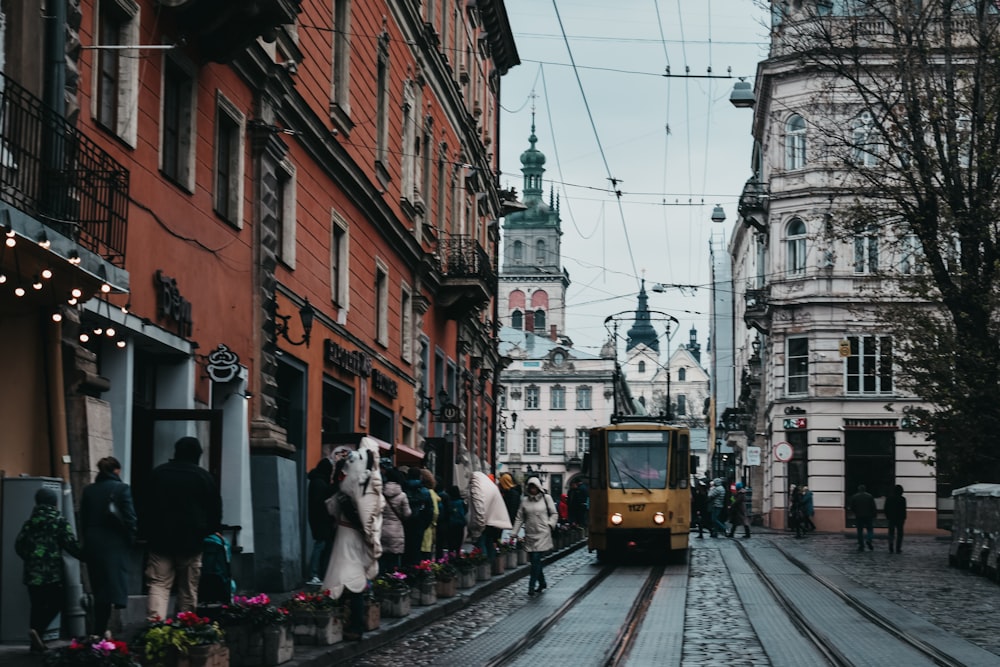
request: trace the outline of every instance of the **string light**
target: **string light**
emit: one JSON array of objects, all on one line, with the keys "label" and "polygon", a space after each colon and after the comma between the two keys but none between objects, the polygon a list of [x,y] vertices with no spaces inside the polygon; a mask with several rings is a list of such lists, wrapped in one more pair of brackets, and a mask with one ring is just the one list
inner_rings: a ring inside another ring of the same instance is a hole
[{"label": "string light", "polygon": [[83,296],[82,295],[82,290],[78,288],[74,288],[71,290],[71,294],[74,299],[78,299]]},{"label": "string light", "polygon": [[68,300],[68,304],[72,306],[73,306],[77,305],[78,301],[76,298],[71,298]]},{"label": "string light", "polygon": [[44,230],[40,235],[38,241],[38,245],[44,249],[50,248],[52,242],[48,238]]},{"label": "string light", "polygon": [[126,341],[123,339],[116,341],[116,346],[120,349],[124,349],[126,346]]},{"label": "string light", "polygon": [[100,291],[105,294],[110,293],[111,289],[112,289],[111,286],[107,283],[103,283],[100,288]]},{"label": "string light", "polygon": [[85,343],[89,341],[89,335],[86,333],[82,333],[79,335],[79,339],[81,343]]},{"label": "string light", "polygon": [[15,296],[19,297],[23,297],[24,296],[26,292],[24,288],[21,286],[19,286],[14,290]]},{"label": "string light", "polygon": [[58,323],[62,321],[63,317],[61,313],[59,312],[54,312],[51,317],[52,321]]},{"label": "string light", "polygon": [[52,278],[53,274],[52,270],[48,268],[47,268],[43,270],[42,269],[41,276],[43,279],[47,280]]},{"label": "string light", "polygon": [[105,333],[108,337],[113,338],[114,338],[116,334],[116,330],[112,327],[108,327],[105,331]]},{"label": "string light", "polygon": [[32,288],[37,291],[42,289],[43,285],[40,277],[36,275],[33,279],[32,284]]}]

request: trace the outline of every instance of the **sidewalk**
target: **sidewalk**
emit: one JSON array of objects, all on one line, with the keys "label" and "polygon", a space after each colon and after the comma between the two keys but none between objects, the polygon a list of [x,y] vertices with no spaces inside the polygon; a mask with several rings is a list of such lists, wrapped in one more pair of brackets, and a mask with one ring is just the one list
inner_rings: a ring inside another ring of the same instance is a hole
[{"label": "sidewalk", "polygon": [[[382,619],[380,628],[365,634],[361,642],[343,642],[330,646],[297,646],[292,661],[283,663],[283,667],[325,667],[336,664],[342,664],[367,652],[393,642],[418,629],[456,612],[487,597],[496,591],[514,582],[528,574],[528,565],[523,565],[478,583],[472,588],[460,590],[454,598],[440,599],[437,604],[428,606],[413,606],[410,614],[404,618]],[[30,653],[27,641],[17,644],[0,644],[0,666],[5,667],[43,667],[44,662],[43,655]],[[550,555],[543,562],[550,563],[586,546],[585,540]],[[65,645],[69,641],[49,642],[50,646]],[[132,634],[127,632],[126,638]]]}]

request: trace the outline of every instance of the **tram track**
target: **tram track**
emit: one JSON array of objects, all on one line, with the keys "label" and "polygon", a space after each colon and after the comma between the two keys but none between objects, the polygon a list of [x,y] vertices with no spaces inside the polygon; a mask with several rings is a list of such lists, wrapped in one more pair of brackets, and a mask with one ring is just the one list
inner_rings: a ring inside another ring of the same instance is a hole
[{"label": "tram track", "polygon": [[[802,573],[823,587],[859,616],[897,641],[928,659],[932,663],[941,667],[964,667],[966,663],[955,658],[902,628],[880,613],[852,596],[828,578],[816,572],[806,564],[775,543],[774,548],[790,563]],[[837,667],[851,667],[856,663],[846,655],[826,633],[815,629],[799,606],[779,586],[775,577],[765,571],[742,542],[735,542],[744,559],[795,626],[831,664]]]}]

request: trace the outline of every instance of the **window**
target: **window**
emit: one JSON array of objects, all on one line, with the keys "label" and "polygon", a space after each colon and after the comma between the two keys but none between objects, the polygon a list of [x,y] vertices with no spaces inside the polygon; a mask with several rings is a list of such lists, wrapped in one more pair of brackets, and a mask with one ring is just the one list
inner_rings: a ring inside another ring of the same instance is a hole
[{"label": "window", "polygon": [[534,410],[539,409],[540,401],[540,388],[537,386],[528,386],[525,391],[525,409]]},{"label": "window", "polygon": [[786,343],[787,366],[786,370],[788,394],[804,394],[808,392],[809,354],[809,344],[807,338],[789,338]]},{"label": "window", "polygon": [[[98,49],[93,52],[96,60],[93,70],[95,95],[92,100],[91,113],[99,124],[110,130],[132,147],[136,145],[137,125],[138,54],[134,49]],[[139,44],[139,6],[131,0],[100,0],[97,11],[96,44],[104,46],[118,46]]]},{"label": "window", "polygon": [[388,270],[382,262],[376,259],[375,280],[375,321],[376,327],[375,336],[376,342],[384,347],[388,347]]},{"label": "window", "polygon": [[682,382],[686,381],[686,368],[679,368],[678,371],[678,381]]},{"label": "window", "polygon": [[576,446],[578,455],[581,456],[589,451],[590,441],[590,430],[583,428],[576,429]]},{"label": "window", "polygon": [[497,453],[501,455],[507,455],[507,430],[503,428],[500,428],[497,433]]},{"label": "window", "polygon": [[387,161],[388,151],[389,121],[388,115],[389,99],[389,59],[388,36],[384,31],[379,38],[376,83],[376,146],[375,161],[380,168],[380,179],[384,184],[388,183]]},{"label": "window", "polygon": [[852,160],[856,165],[868,167],[875,166],[878,162],[878,157],[880,153],[880,147],[878,141],[878,132],[873,115],[868,111],[864,111],[853,121],[852,140]]},{"label": "window", "polygon": [[404,361],[408,362],[412,361],[413,342],[412,321],[412,294],[410,289],[404,284],[401,289],[400,312],[401,323],[400,324],[400,356]]},{"label": "window", "polygon": [[877,229],[873,226],[869,226],[854,237],[854,272],[858,274],[872,274],[877,272],[879,267],[879,258]]},{"label": "window", "polygon": [[535,256],[535,262],[541,264],[545,262],[546,254],[546,244],[543,239],[539,239],[536,243]]},{"label": "window", "polygon": [[592,388],[588,386],[581,386],[576,388],[576,409],[581,410],[587,410],[591,409]]},{"label": "window", "polygon": [[640,360],[637,365],[637,372],[641,374],[645,372],[645,361]]},{"label": "window", "polygon": [[566,408],[565,399],[565,387],[558,385],[556,385],[551,388],[550,395],[550,408],[554,410],[562,410]]},{"label": "window", "polygon": [[800,115],[796,114],[790,117],[786,123],[785,168],[789,170],[800,169],[806,165],[806,123]]},{"label": "window", "polygon": [[550,449],[549,454],[554,455],[562,455],[565,451],[565,429],[552,429],[550,432]]},{"label": "window", "polygon": [[333,0],[332,61],[331,110],[339,115],[339,119],[342,124],[346,121],[350,113],[349,96],[350,50],[350,38],[351,32],[350,21],[352,0]]},{"label": "window", "polygon": [[538,429],[530,428],[532,429],[525,429],[524,436],[524,454],[539,454],[539,433]]},{"label": "window", "polygon": [[194,149],[196,96],[194,75],[171,55],[164,58],[161,133],[160,168],[166,177],[190,191],[194,191]]},{"label": "window", "polygon": [[523,259],[523,244],[519,239],[513,242],[512,257],[515,262],[520,263]]},{"label": "window", "polygon": [[497,405],[498,409],[505,410],[507,409],[508,402],[507,399],[507,392],[505,388],[499,392],[497,399]]},{"label": "window", "polygon": [[[438,187],[436,199],[436,215],[433,223],[439,230],[446,220],[447,208],[446,210],[447,199],[445,190],[447,181],[447,144],[441,143],[439,147],[437,175],[437,179]],[[429,192],[426,196],[431,196]]]},{"label": "window", "polygon": [[922,274],[924,271],[924,266],[922,258],[922,246],[917,236],[913,234],[908,234],[901,241],[901,257],[899,267],[900,273],[911,275]]},{"label": "window", "polygon": [[216,213],[239,229],[244,226],[242,221],[244,181],[244,156],[245,116],[229,101],[221,93],[217,93],[215,151],[215,197],[214,205]]},{"label": "window", "polygon": [[789,222],[786,231],[786,259],[787,275],[792,276],[804,275],[806,268],[806,252],[807,248],[806,227],[802,220],[796,218]]},{"label": "window", "polygon": [[337,214],[333,213],[331,223],[331,297],[334,304],[345,311],[349,308],[349,229],[347,223]]},{"label": "window", "polygon": [[864,336],[849,337],[851,355],[845,359],[845,391],[849,394],[891,394],[893,390],[892,363],[892,342],[890,337]]},{"label": "window", "polygon": [[413,82],[408,80],[404,83],[403,92],[402,119],[402,145],[400,185],[401,189],[400,198],[409,202],[415,201],[415,192],[417,185],[416,173],[419,155],[418,127],[420,107],[415,94]]},{"label": "window", "polygon": [[276,203],[275,210],[277,218],[276,234],[277,238],[277,254],[280,261],[290,268],[295,269],[296,253],[296,222],[297,198],[296,173],[294,165],[287,161],[282,161],[276,167]]},{"label": "window", "polygon": [[676,407],[676,416],[684,416],[687,414],[686,409],[686,395],[681,394],[677,396]]},{"label": "window", "polygon": [[533,328],[534,332],[544,334],[546,327],[546,316],[544,310],[539,309],[534,312],[534,324]]},{"label": "window", "polygon": [[523,328],[523,313],[520,311],[514,311],[511,315],[511,324],[512,328],[520,330]]}]

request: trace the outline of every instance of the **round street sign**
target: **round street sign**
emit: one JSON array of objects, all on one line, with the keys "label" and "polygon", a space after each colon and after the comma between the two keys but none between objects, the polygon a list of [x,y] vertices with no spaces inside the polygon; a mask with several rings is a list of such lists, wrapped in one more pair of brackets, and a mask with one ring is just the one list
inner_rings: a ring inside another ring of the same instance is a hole
[{"label": "round street sign", "polygon": [[773,449],[775,460],[782,462],[786,462],[792,459],[793,455],[793,449],[789,442],[782,441],[775,444]]}]

